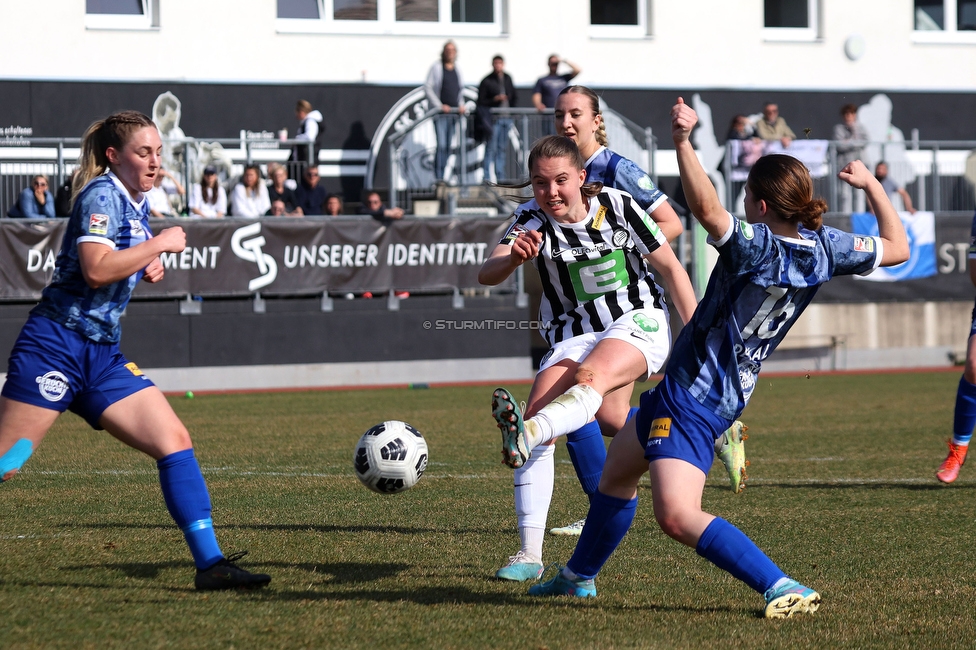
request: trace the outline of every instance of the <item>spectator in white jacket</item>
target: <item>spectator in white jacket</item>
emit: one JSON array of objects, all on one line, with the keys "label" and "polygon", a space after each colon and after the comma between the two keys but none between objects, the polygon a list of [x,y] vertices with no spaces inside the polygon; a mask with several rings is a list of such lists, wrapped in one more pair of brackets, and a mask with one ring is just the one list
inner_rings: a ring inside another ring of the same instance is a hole
[{"label": "spectator in white jacket", "polygon": [[454,112],[464,114],[464,101],[463,97],[464,83],[461,73],[456,64],[457,48],[453,41],[447,41],[443,48],[440,61],[433,64],[429,71],[425,84],[425,89],[430,109],[439,109],[442,113],[433,117],[437,143],[435,158],[435,177],[437,181],[445,180],[444,175],[451,148],[452,139],[458,119]]},{"label": "spectator in white jacket", "polygon": [[231,205],[234,217],[241,217],[255,218],[265,215],[271,207],[268,190],[263,180],[258,165],[246,165],[240,181],[232,190]]},{"label": "spectator in white jacket", "polygon": [[320,129],[319,125],[324,120],[320,111],[314,110],[310,102],[304,99],[298,101],[296,105],[296,116],[299,122],[299,127],[294,139],[308,144],[298,144],[293,147],[290,159],[293,164],[289,166],[292,179],[300,179],[310,159],[315,160],[318,154],[317,142]]}]

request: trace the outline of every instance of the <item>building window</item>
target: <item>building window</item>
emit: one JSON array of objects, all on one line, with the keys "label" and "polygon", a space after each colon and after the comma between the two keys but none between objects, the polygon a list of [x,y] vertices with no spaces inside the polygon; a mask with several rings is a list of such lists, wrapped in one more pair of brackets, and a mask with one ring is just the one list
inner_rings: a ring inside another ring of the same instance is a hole
[{"label": "building window", "polygon": [[86,0],[85,25],[87,29],[149,30],[159,28],[158,0]]},{"label": "building window", "polygon": [[765,40],[784,41],[811,41],[819,39],[819,0],[764,0],[764,30],[763,35]]},{"label": "building window", "polygon": [[501,34],[501,0],[277,0],[277,28],[278,32],[299,33],[400,34],[436,35],[449,37],[460,36],[490,36]]},{"label": "building window", "polygon": [[914,24],[913,41],[918,42],[937,42],[976,43],[976,0],[914,0]]},{"label": "building window", "polygon": [[648,16],[650,12],[650,0],[590,0],[590,35],[599,38],[642,38],[650,35]]}]

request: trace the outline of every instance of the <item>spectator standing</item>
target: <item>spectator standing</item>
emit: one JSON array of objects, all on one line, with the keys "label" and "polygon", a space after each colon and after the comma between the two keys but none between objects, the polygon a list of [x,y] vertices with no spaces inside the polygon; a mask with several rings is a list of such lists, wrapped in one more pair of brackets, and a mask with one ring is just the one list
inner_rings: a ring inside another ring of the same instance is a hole
[{"label": "spectator standing", "polygon": [[154,217],[177,217],[170,200],[171,195],[176,194],[183,196],[185,192],[184,188],[174,177],[171,173],[160,167],[154,179],[153,187],[145,195],[149,203],[150,214]]},{"label": "spectator standing", "polygon": [[900,197],[905,210],[913,214],[916,212],[910,196],[906,190],[892,179],[888,176],[888,166],[885,161],[881,161],[876,165],[875,176],[880,183],[885,192],[897,209],[898,203],[894,200],[896,195]]},{"label": "spectator standing", "polygon": [[336,194],[329,194],[326,199],[325,208],[325,214],[328,216],[342,216],[344,208],[342,198]]},{"label": "spectator standing", "polygon": [[480,123],[487,119],[490,135],[487,139],[487,144],[483,161],[483,176],[486,181],[491,180],[490,167],[494,166],[495,180],[500,181],[507,178],[505,169],[508,137],[512,124],[512,117],[493,115],[489,110],[493,108],[508,108],[516,106],[517,96],[511,77],[504,71],[504,58],[497,54],[492,61],[492,72],[483,79],[479,87],[478,106],[478,119]]},{"label": "spectator standing", "polygon": [[[303,210],[299,207],[294,188],[288,185],[294,182],[287,179],[287,171],[279,164],[269,164],[268,175],[272,183],[267,187],[271,207],[267,213],[272,216],[303,216]],[[281,203],[280,211],[275,209],[275,203]]]},{"label": "spectator standing", "polygon": [[224,189],[219,182],[216,168],[208,165],[204,170],[201,181],[193,186],[189,203],[190,212],[192,216],[203,218],[223,218],[227,213],[227,197]]},{"label": "spectator standing", "polygon": [[322,215],[327,192],[319,183],[320,178],[318,168],[314,166],[306,168],[301,181],[295,189],[295,193],[296,206],[301,210],[303,215]]},{"label": "spectator standing", "polygon": [[[837,170],[844,169],[849,163],[862,158],[864,147],[869,139],[866,129],[857,119],[857,107],[850,103],[844,105],[841,109],[842,122],[834,127],[833,138],[836,142],[837,162]],[[850,185],[845,183],[840,185],[839,202],[839,210],[844,211],[863,211],[864,201],[863,194],[859,192],[855,193]],[[858,206],[854,206],[856,194]]]},{"label": "spectator standing", "polygon": [[396,220],[402,219],[405,213],[400,207],[388,208],[384,205],[378,192],[370,190],[367,194],[362,206],[359,209],[359,214],[368,215],[380,222],[386,224]]},{"label": "spectator standing", "polygon": [[295,178],[302,177],[309,160],[317,161],[317,143],[320,129],[319,124],[324,120],[320,111],[314,109],[309,101],[303,99],[297,102],[295,111],[299,124],[295,139],[309,144],[298,144],[293,147],[290,159]]},{"label": "spectator standing", "polygon": [[240,181],[233,189],[231,204],[234,216],[241,217],[255,218],[265,215],[271,208],[271,203],[268,191],[257,165],[246,165]]},{"label": "spectator standing", "polygon": [[[560,58],[557,54],[552,54],[548,60],[549,74],[538,79],[533,89],[532,101],[537,110],[541,112],[555,107],[556,101],[560,93],[582,70],[573,63]],[[555,125],[546,119],[543,123],[543,135],[551,135],[555,133]],[[561,63],[566,64],[572,70],[568,73],[559,74],[558,70]]]},{"label": "spectator standing", "polygon": [[444,45],[440,61],[433,64],[428,73],[425,85],[425,91],[431,110],[440,107],[441,113],[433,118],[437,145],[435,155],[434,168],[436,181],[443,181],[449,155],[457,118],[453,113],[456,109],[459,114],[464,114],[463,90],[464,86],[462,74],[456,63],[457,49],[453,41],[448,40]]},{"label": "spectator standing", "polygon": [[50,191],[47,177],[43,175],[35,175],[32,180],[31,186],[23,189],[20,194],[17,205],[8,211],[8,216],[13,217],[39,219],[56,217],[54,197]]},{"label": "spectator standing", "polygon": [[759,120],[755,126],[755,130],[756,134],[760,139],[769,141],[774,140],[780,140],[784,149],[788,147],[796,136],[783,117],[779,115],[778,105],[772,102],[768,102],[764,105],[762,113],[763,117]]}]

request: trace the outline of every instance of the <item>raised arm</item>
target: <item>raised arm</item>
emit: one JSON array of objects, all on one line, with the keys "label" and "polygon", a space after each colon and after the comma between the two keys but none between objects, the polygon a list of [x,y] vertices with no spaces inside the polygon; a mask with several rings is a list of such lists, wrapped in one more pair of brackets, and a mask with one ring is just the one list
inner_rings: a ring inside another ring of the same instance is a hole
[{"label": "raised arm", "polygon": [[484,263],[477,278],[481,284],[488,286],[494,286],[499,284],[509,277],[523,263],[536,257],[542,240],[542,235],[537,231],[527,231],[519,234],[512,244],[498,244]]},{"label": "raised arm", "polygon": [[904,227],[899,216],[892,205],[882,185],[861,161],[857,160],[850,163],[838,173],[838,177],[853,187],[864,190],[871,205],[878,222],[879,236],[883,243],[882,266],[894,266],[907,260],[910,251]]},{"label": "raised arm", "polygon": [[722,205],[711,181],[704,170],[690,141],[690,134],[697,121],[697,116],[694,110],[679,97],[671,112],[672,124],[672,134],[676,150],[680,176],[687,203],[692,213],[713,239],[717,240],[726,234],[730,223],[730,216]]}]

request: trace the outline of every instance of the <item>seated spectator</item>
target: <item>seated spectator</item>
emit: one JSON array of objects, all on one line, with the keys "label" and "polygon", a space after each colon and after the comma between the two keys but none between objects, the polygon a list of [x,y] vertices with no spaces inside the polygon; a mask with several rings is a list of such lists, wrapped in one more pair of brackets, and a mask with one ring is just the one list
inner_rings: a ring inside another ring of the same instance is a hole
[{"label": "seated spectator", "polygon": [[57,217],[69,217],[71,214],[72,203],[71,199],[72,195],[72,185],[77,169],[67,176],[57,190],[55,197],[55,213]]},{"label": "seated spectator", "polygon": [[257,218],[266,214],[272,208],[267,187],[263,181],[259,167],[253,164],[246,166],[239,182],[234,188],[232,192],[231,206],[235,217]]},{"label": "seated spectator", "polygon": [[174,217],[178,215],[173,208],[170,196],[175,195],[183,196],[186,192],[182,186],[171,173],[161,167],[156,174],[153,187],[145,195],[149,202],[150,214],[154,217]]},{"label": "seated spectator", "polygon": [[374,191],[369,191],[359,209],[359,213],[365,215],[370,215],[375,219],[385,224],[401,219],[404,215],[404,211],[400,208],[386,208],[382,201],[378,192]]},{"label": "seated spectator", "polygon": [[[303,216],[303,210],[298,206],[295,191],[289,184],[295,182],[287,180],[287,170],[280,165],[272,163],[269,167],[268,173],[271,183],[267,189],[271,206],[267,214],[274,216]],[[283,204],[279,210],[275,208],[275,202]]]},{"label": "seated spectator", "polygon": [[223,218],[227,212],[227,197],[224,188],[220,185],[215,167],[207,166],[204,170],[201,180],[198,184],[193,185],[189,203],[191,216],[203,218]]},{"label": "seated spectator", "polygon": [[[914,207],[909,193],[888,176],[888,165],[884,160],[876,164],[875,176],[882,186],[889,198],[897,210],[898,204],[896,196],[901,198],[904,205],[904,209],[913,214],[917,211]],[[873,206],[868,202],[869,208],[873,213]]]},{"label": "seated spectator", "polygon": [[325,201],[327,193],[326,189],[319,184],[319,170],[314,166],[307,167],[302,175],[302,179],[295,190],[295,198],[297,207],[301,208],[303,215],[322,215]]},{"label": "seated spectator", "polygon": [[788,147],[796,136],[787,124],[784,118],[779,115],[778,105],[768,101],[764,106],[762,114],[764,115],[755,126],[756,135],[763,140],[780,140],[784,148]]},{"label": "seated spectator", "polygon": [[43,175],[35,175],[32,180],[31,187],[24,188],[21,192],[17,204],[8,210],[8,216],[13,217],[39,219],[48,218],[55,219],[55,203],[54,198],[48,187],[47,177]]},{"label": "seated spectator", "polygon": [[742,114],[737,114],[732,118],[726,140],[747,140],[754,137],[754,131],[753,126],[748,117]]},{"label": "seated spectator", "polygon": [[344,207],[340,196],[336,194],[329,194],[326,199],[325,210],[325,214],[328,216],[342,216]]}]

